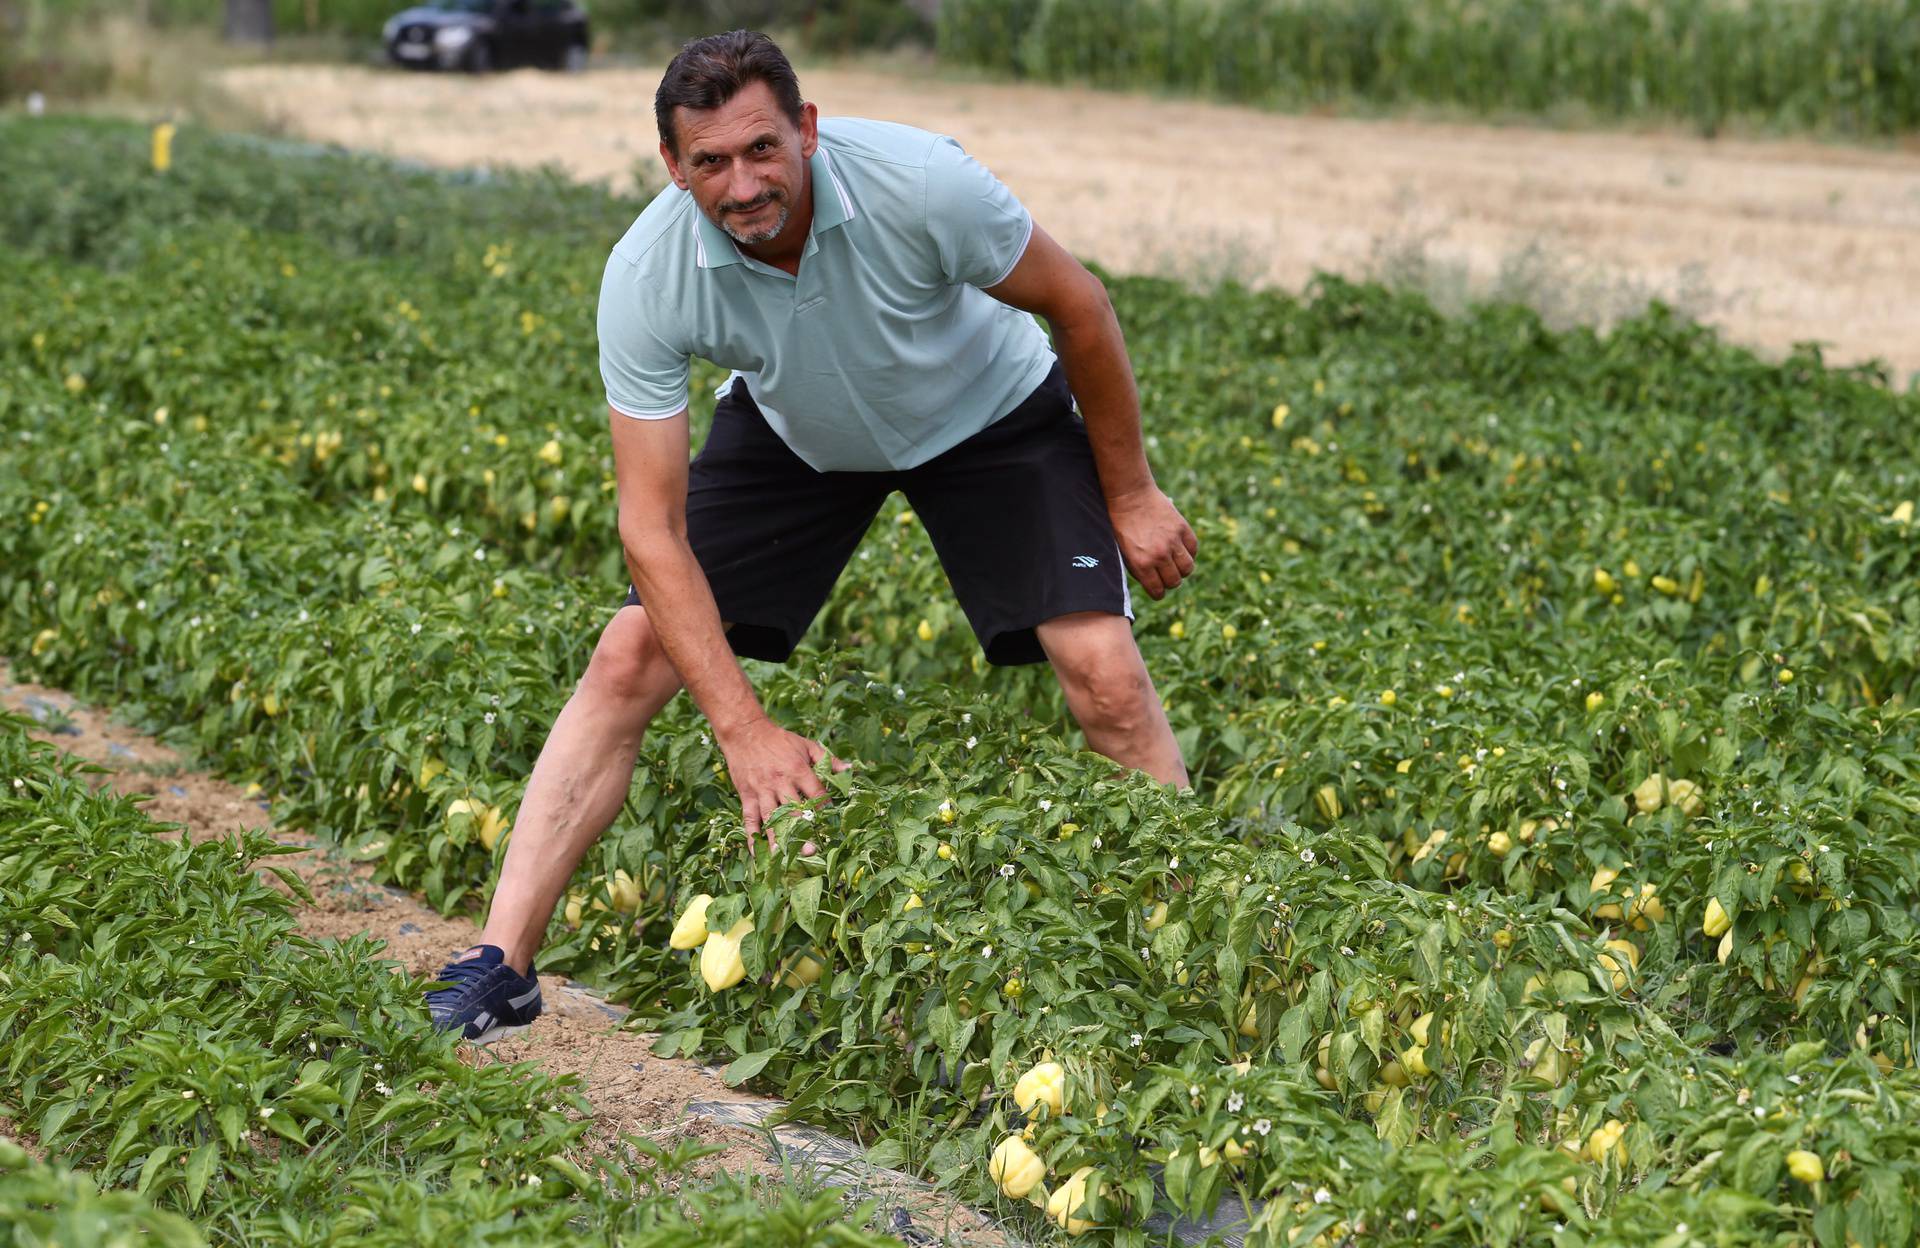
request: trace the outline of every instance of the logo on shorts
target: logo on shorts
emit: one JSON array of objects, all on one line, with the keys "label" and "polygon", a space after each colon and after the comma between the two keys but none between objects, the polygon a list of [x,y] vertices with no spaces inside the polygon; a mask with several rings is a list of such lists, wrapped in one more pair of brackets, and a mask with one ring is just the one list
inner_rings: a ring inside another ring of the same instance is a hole
[{"label": "logo on shorts", "polygon": [[1072,566],[1083,568],[1093,568],[1098,566],[1100,561],[1094,557],[1086,555],[1077,555],[1071,561]]}]

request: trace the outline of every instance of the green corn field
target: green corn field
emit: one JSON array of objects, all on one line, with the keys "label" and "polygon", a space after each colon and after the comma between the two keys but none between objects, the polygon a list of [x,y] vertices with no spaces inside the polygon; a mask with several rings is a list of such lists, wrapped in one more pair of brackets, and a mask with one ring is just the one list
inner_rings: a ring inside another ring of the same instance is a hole
[{"label": "green corn field", "polygon": [[943,58],[1038,80],[1206,95],[1276,108],[1380,109],[1429,106],[1479,115],[1552,115],[1683,122],[1710,134],[1729,124],[1869,136],[1896,136],[1920,126],[1920,4],[1912,0],[1456,0],[949,0],[941,6],[937,45]]}]

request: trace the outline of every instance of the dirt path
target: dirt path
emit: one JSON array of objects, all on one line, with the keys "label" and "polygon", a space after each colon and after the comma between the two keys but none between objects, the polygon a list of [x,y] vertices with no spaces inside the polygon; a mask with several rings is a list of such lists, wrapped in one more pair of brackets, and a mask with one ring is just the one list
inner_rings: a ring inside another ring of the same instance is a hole
[{"label": "dirt path", "polygon": [[[752,1124],[778,1104],[728,1088],[715,1073],[691,1061],[660,1059],[649,1050],[655,1036],[618,1027],[626,1012],[562,976],[540,975],[546,1011],[534,1026],[515,1036],[463,1051],[473,1063],[533,1061],[552,1074],[575,1073],[595,1114],[589,1148],[624,1156],[621,1135],[641,1135],[664,1145],[689,1137],[725,1148],[694,1167],[703,1176],[722,1170],[779,1181],[787,1172],[775,1152],[812,1166],[823,1180],[908,1210],[911,1226],[944,1245],[998,1245],[1007,1242],[981,1213],[947,1202],[874,1167],[830,1137],[802,1128],[776,1128],[777,1149]],[[0,657],[0,706],[45,725],[31,736],[114,770],[106,782],[122,794],[144,795],[143,812],[160,823],[176,825],[195,841],[218,838],[240,828],[269,830],[278,841],[306,850],[270,860],[298,874],[316,901],[293,911],[300,934],[321,941],[365,933],[386,942],[385,954],[414,974],[431,977],[450,955],[471,946],[480,932],[467,918],[446,918],[411,894],[371,882],[372,866],[342,858],[306,832],[274,826],[267,797],[188,767],[173,750],[58,690],[14,680],[10,662]],[[264,868],[259,878],[285,894],[292,892]],[[14,1134],[12,1124],[0,1116],[0,1134]]]},{"label": "dirt path", "polygon": [[[1417,282],[1449,308],[1468,296],[1500,294],[1533,302],[1554,324],[1607,323],[1656,295],[1770,353],[1817,338],[1837,363],[1879,357],[1894,365],[1898,385],[1920,368],[1920,143],[1895,152],[1795,143],[1708,141],[1679,135],[1576,132],[1292,116],[1198,102],[1028,85],[972,82],[914,67],[798,66],[803,92],[826,114],[897,120],[952,135],[999,175],[1068,249],[1116,270],[1299,287],[1318,269]],[[650,105],[660,69],[606,68],[571,77],[528,70],[482,79],[344,67],[268,66],[225,70],[216,81],[247,109],[294,134],[450,166],[557,163],[575,176],[625,184],[640,161],[656,185],[665,182]]]}]

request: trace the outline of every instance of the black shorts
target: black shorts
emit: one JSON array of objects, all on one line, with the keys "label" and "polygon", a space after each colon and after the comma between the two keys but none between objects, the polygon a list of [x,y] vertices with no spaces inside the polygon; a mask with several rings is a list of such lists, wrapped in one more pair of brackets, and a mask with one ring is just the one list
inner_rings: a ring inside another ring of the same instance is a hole
[{"label": "black shorts", "polygon": [[[816,471],[795,455],[768,425],[744,386],[737,381],[717,403],[709,437],[690,465],[687,525],[690,546],[709,584],[736,655],[782,663],[797,646],[883,504],[893,491],[901,490],[927,532],[988,662],[1001,666],[1045,661],[1034,626],[1072,612],[1100,611],[1132,618],[1130,595],[1084,424],[1074,407],[1064,370],[1057,360],[1047,378],[1023,402],[989,427],[916,468],[876,472]],[[640,605],[639,595],[630,585],[625,605]]]}]

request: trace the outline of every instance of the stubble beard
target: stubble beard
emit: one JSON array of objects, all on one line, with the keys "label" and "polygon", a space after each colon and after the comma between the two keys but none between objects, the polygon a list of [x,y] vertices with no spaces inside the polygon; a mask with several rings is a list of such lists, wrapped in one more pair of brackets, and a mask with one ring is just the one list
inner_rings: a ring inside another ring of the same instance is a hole
[{"label": "stubble beard", "polygon": [[725,223],[726,212],[722,214],[721,229],[736,242],[745,245],[755,245],[771,241],[783,231],[789,219],[789,209],[783,200],[773,200],[776,211],[773,223],[761,231],[743,232]]}]

